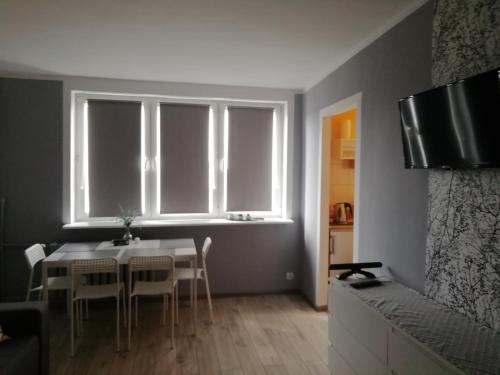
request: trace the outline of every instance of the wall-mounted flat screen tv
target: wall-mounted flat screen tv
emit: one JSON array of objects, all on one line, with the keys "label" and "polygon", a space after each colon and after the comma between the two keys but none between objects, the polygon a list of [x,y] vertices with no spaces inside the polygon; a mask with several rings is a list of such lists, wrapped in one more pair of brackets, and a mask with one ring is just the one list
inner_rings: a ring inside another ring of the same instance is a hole
[{"label": "wall-mounted flat screen tv", "polygon": [[405,168],[500,168],[500,163],[500,68],[402,99],[399,104],[405,164]]}]

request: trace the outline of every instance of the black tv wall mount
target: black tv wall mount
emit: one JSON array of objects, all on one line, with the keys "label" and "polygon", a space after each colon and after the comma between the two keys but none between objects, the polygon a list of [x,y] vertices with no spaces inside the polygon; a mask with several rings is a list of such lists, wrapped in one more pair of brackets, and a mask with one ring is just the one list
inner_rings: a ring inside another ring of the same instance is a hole
[{"label": "black tv wall mount", "polygon": [[367,262],[365,263],[349,263],[329,264],[329,270],[349,270],[337,276],[338,280],[343,280],[352,275],[356,274],[360,274],[372,279],[376,277],[373,273],[363,270],[363,268],[382,268],[382,262]]}]

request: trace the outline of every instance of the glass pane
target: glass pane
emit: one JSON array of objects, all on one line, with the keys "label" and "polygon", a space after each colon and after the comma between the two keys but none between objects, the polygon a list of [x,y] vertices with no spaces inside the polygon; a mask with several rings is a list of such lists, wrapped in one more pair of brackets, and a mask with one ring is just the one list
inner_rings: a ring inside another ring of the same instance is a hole
[{"label": "glass pane", "polygon": [[256,108],[228,107],[228,159],[227,182],[227,211],[272,211],[272,148],[273,126],[273,108]]},{"label": "glass pane", "polygon": [[208,156],[209,144],[209,117],[210,107],[206,105],[163,103],[160,107],[161,181],[161,213],[165,214],[182,213],[209,213],[209,161]]},{"label": "glass pane", "polygon": [[88,100],[88,144],[89,198],[89,217],[105,217],[116,216],[120,211],[119,204],[125,209],[141,211],[141,165],[140,161],[141,149],[141,103],[133,102],[98,100]]}]

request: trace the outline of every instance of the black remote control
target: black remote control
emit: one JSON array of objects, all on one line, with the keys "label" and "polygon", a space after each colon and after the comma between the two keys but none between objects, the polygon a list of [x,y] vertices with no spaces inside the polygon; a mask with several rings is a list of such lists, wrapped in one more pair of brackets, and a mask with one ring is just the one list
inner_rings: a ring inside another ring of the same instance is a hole
[{"label": "black remote control", "polygon": [[367,278],[368,279],[364,279],[348,284],[354,288],[359,289],[376,286],[380,285],[383,283],[380,281],[375,279],[371,279]]}]

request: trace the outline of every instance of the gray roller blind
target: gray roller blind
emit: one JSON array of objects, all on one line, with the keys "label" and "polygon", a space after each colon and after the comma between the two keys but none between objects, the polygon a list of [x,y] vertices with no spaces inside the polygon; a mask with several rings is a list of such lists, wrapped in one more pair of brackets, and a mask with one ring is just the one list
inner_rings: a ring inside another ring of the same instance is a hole
[{"label": "gray roller blind", "polygon": [[208,146],[209,124],[209,106],[202,105],[163,103],[160,108],[161,176],[161,213],[207,213],[209,209],[209,173]]},{"label": "gray roller blind", "polygon": [[116,216],[120,211],[117,204],[121,204],[123,208],[140,211],[141,207],[141,165],[140,161],[141,149],[141,103],[135,102],[100,100],[88,100],[88,148],[89,170],[89,217],[103,217]]},{"label": "gray roller blind", "polygon": [[270,211],[272,207],[272,143],[273,121],[273,109],[265,108],[252,108],[228,107],[228,160],[227,183],[227,211]]}]

